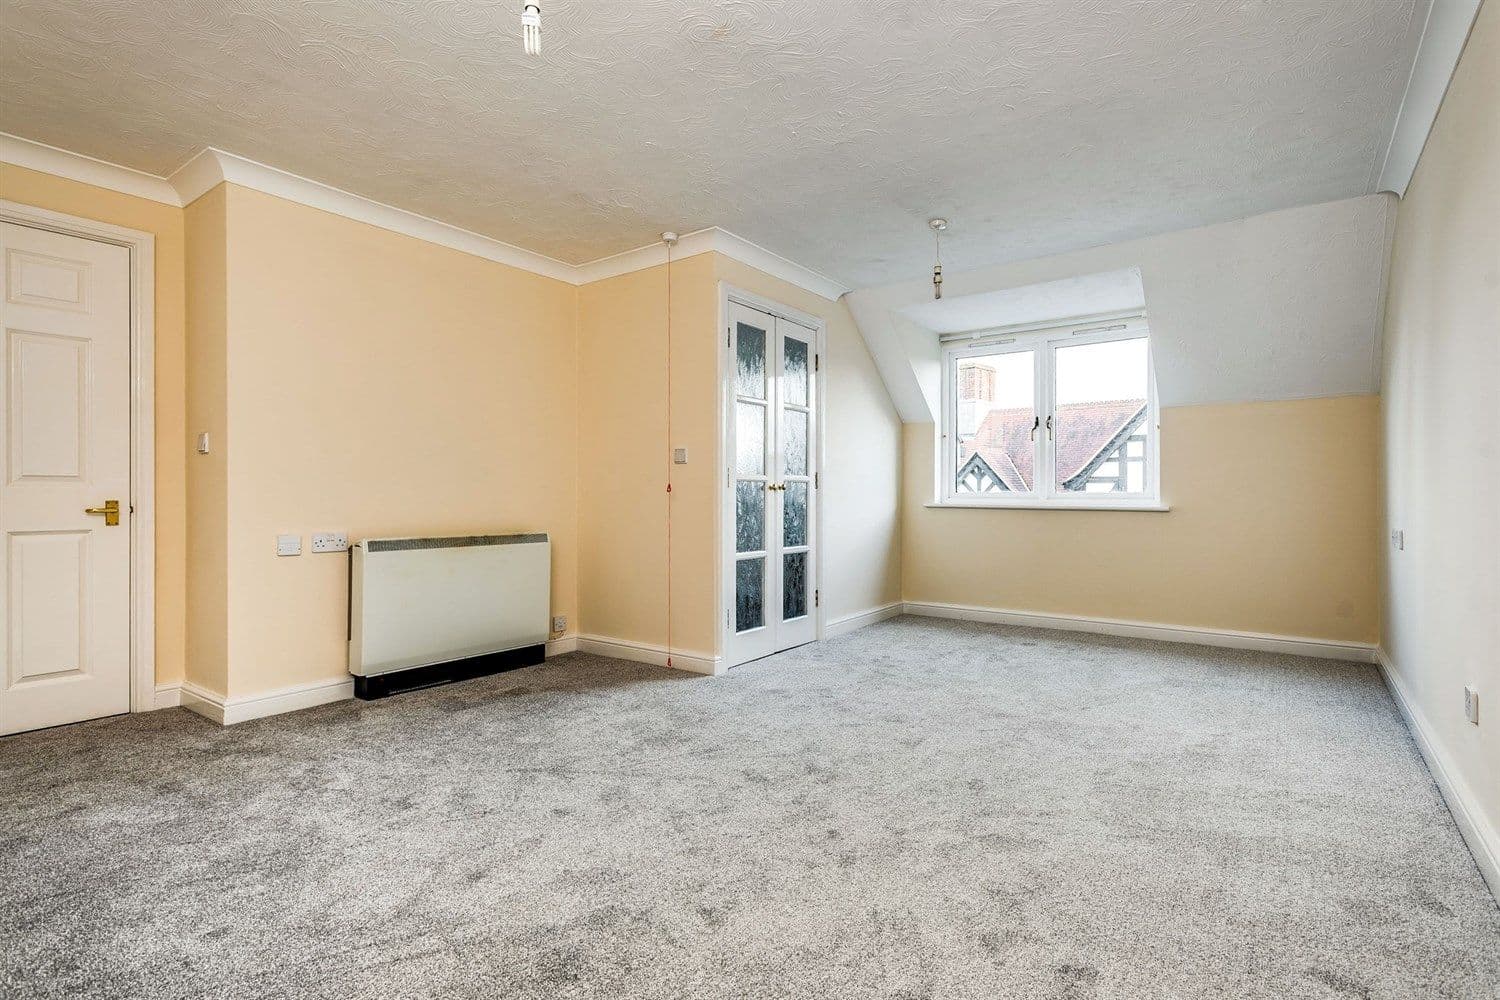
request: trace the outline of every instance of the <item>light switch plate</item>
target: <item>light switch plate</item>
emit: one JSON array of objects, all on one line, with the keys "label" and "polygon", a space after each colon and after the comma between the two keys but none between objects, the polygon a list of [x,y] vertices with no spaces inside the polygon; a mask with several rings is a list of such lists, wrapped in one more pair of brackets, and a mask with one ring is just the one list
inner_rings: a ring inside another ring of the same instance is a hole
[{"label": "light switch plate", "polygon": [[347,551],[348,547],[347,532],[326,532],[312,534],[311,551],[316,553],[325,552],[340,552]]},{"label": "light switch plate", "polygon": [[674,464],[680,465],[684,465],[688,464],[688,450],[685,448],[674,448],[673,458]]},{"label": "light switch plate", "polygon": [[1404,550],[1404,530],[1396,529],[1391,532],[1391,540],[1395,549],[1400,550]]},{"label": "light switch plate", "polygon": [[210,438],[208,432],[200,432],[197,437],[196,449],[199,454],[210,454]]},{"label": "light switch plate", "polygon": [[1472,686],[1466,686],[1464,690],[1465,696],[1465,713],[1467,721],[1474,725],[1479,725],[1479,697],[1477,689]]},{"label": "light switch plate", "polygon": [[283,534],[276,537],[277,546],[276,551],[278,556],[296,556],[301,554],[302,539],[300,535],[292,534]]}]

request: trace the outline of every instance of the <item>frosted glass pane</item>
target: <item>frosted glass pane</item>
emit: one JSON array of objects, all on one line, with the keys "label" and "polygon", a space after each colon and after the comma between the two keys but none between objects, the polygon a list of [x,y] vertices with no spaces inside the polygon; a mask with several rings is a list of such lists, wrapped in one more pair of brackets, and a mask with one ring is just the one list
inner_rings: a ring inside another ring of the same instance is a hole
[{"label": "frosted glass pane", "polygon": [[765,549],[765,484],[757,481],[736,483],[736,552],[759,551]]},{"label": "frosted glass pane", "polygon": [[801,546],[807,544],[808,498],[809,485],[804,482],[789,482],[783,495],[784,505],[784,546]]},{"label": "frosted glass pane", "polygon": [[809,384],[808,359],[808,345],[803,341],[787,338],[784,342],[784,402],[799,405],[807,405]]},{"label": "frosted glass pane", "polygon": [[763,626],[764,620],[764,579],[764,557],[758,557],[736,561],[736,631],[742,632]]},{"label": "frosted glass pane", "polygon": [[765,419],[766,407],[752,403],[740,402],[736,404],[737,410],[736,436],[737,470],[741,475],[762,475],[765,471]]},{"label": "frosted glass pane", "polygon": [[807,553],[793,553],[783,556],[783,621],[805,616],[807,612]]},{"label": "frosted glass pane", "polygon": [[785,435],[785,451],[784,462],[786,475],[806,475],[808,471],[808,413],[791,410],[783,410],[783,416]]},{"label": "frosted glass pane", "polygon": [[743,323],[737,323],[736,390],[738,394],[762,399],[766,398],[765,386],[766,362],[765,358],[767,337],[765,330]]}]

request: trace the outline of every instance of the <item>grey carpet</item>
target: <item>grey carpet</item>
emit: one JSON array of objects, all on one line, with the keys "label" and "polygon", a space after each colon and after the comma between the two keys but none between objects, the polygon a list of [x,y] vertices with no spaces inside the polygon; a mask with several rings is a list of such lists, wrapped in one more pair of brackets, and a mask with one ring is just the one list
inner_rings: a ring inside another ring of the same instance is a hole
[{"label": "grey carpet", "polygon": [[0,740],[0,987],[7,997],[443,998],[1496,997],[1500,977],[1500,915],[1373,667],[1082,635],[904,618],[704,679],[576,653],[523,671],[369,703],[345,703],[222,729],[178,709]]}]

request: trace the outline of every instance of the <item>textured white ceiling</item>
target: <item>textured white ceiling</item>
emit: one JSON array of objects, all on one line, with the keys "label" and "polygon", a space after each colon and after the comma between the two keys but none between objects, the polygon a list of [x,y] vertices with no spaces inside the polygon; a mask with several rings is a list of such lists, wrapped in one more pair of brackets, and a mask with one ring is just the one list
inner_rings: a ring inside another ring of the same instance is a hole
[{"label": "textured white ceiling", "polygon": [[898,310],[907,318],[936,334],[959,333],[1052,321],[1060,323],[1076,318],[1143,309],[1146,303],[1139,269],[1133,267],[1098,273],[1086,274],[1033,284],[935,300],[927,298]]},{"label": "textured white ceiling", "polygon": [[930,215],[954,219],[943,255],[950,271],[1027,258],[1372,191],[1417,44],[1411,12],[1430,0],[949,0],[819,0],[798,4],[756,0],[544,0],[544,56],[529,60],[520,53],[519,2],[337,0],[227,4],[219,0],[0,0],[0,129],[153,173],[166,173],[207,144],[574,263],[652,242],[661,230],[719,226],[857,287],[922,273],[931,263]]}]

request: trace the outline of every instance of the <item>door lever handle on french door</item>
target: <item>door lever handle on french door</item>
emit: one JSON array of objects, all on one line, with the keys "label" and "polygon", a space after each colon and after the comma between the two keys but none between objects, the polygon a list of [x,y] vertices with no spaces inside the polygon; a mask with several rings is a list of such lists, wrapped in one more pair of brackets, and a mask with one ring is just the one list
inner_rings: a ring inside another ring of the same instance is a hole
[{"label": "door lever handle on french door", "polygon": [[111,499],[106,501],[102,507],[85,508],[84,513],[91,515],[104,515],[106,526],[117,526],[120,522],[120,500]]},{"label": "door lever handle on french door", "polygon": [[767,483],[767,491],[785,491],[785,484],[773,484]]}]

